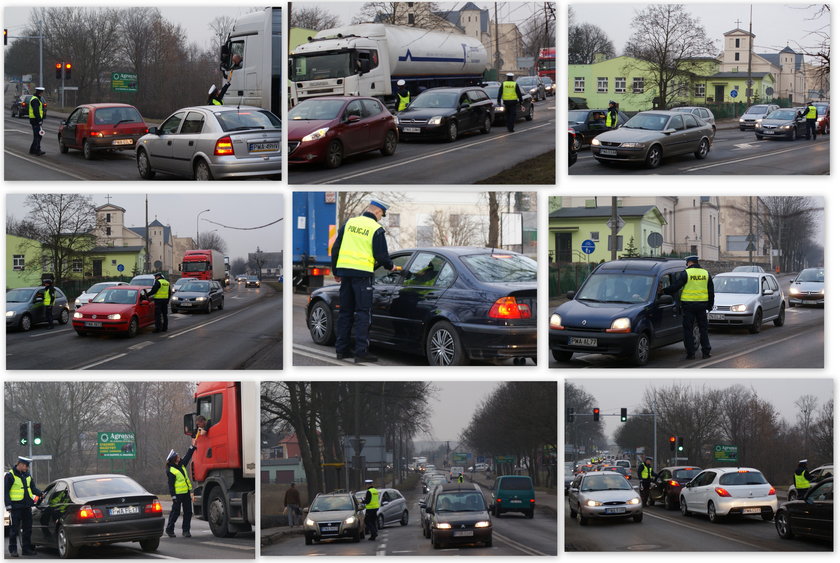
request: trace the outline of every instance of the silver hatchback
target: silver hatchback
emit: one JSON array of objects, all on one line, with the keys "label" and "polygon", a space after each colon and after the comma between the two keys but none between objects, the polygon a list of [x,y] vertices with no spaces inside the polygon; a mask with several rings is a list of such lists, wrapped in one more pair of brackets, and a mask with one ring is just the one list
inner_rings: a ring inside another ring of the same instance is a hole
[{"label": "silver hatchback", "polygon": [[761,330],[763,323],[771,321],[778,327],[783,326],[785,319],[785,303],[782,289],[773,274],[761,272],[739,272],[720,273],[713,278],[715,293],[714,308],[708,313],[708,322],[710,326],[726,326],[747,328],[753,335]]},{"label": "silver hatchback", "polygon": [[279,176],[282,168],[281,140],[282,136],[280,119],[268,110],[249,106],[197,106],[179,109],[165,120],[160,127],[149,127],[149,133],[140,138],[137,144],[136,157],[139,174],[143,179],[151,179],[159,172],[200,180]]}]

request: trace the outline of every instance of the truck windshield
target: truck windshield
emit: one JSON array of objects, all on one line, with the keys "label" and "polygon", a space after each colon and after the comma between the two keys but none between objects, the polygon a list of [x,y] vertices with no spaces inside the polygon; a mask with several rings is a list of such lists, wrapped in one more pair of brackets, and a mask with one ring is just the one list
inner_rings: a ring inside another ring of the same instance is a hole
[{"label": "truck windshield", "polygon": [[182,272],[194,272],[205,271],[211,268],[205,260],[200,262],[184,262],[182,266]]},{"label": "truck windshield", "polygon": [[339,53],[331,53],[296,55],[292,57],[293,62],[290,80],[297,81],[302,81],[337,78],[343,78],[353,74],[351,70],[351,55],[348,51]]}]

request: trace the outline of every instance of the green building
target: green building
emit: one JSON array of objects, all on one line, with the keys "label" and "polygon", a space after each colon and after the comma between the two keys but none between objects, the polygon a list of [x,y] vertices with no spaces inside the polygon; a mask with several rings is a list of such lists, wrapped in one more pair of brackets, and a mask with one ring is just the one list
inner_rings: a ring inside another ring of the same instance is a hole
[{"label": "green building", "polygon": [[144,271],[145,258],[146,254],[144,246],[105,246],[94,248],[90,250],[86,261],[89,265],[85,273],[86,277],[109,278],[132,277]]},{"label": "green building", "polygon": [[41,246],[38,241],[6,233],[6,289],[39,286],[43,269],[41,257]]}]

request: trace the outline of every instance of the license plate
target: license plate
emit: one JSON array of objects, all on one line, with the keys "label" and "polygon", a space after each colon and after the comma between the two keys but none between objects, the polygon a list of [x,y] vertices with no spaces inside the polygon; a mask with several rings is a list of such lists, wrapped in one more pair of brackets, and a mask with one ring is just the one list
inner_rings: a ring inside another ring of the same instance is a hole
[{"label": "license plate", "polygon": [[752,507],[750,508],[746,508],[742,509],[742,513],[745,514],[756,514],[761,513],[761,508],[757,507]]},{"label": "license plate", "polygon": [[420,133],[421,129],[418,127],[404,127],[402,132],[411,133]]},{"label": "license plate", "polygon": [[133,143],[133,139],[118,139],[112,141],[112,145],[132,145]]},{"label": "license plate", "polygon": [[570,337],[568,340],[568,345],[576,346],[597,347],[598,343],[597,338],[588,338]]},{"label": "license plate", "polygon": [[600,153],[601,155],[616,156],[617,154],[617,150],[613,149],[601,149]]},{"label": "license plate", "polygon": [[627,510],[626,509],[622,507],[618,507],[614,508],[606,508],[604,512],[607,514],[619,514],[623,513]]},{"label": "license plate", "polygon": [[325,526],[321,528],[322,531],[327,532],[336,532],[338,531],[338,527],[336,526]]},{"label": "license plate", "polygon": [[116,515],[135,514],[139,513],[139,507],[135,506],[130,506],[126,507],[115,507],[110,509],[109,512],[110,515]]},{"label": "license plate", "polygon": [[457,531],[453,532],[453,537],[472,537],[473,535],[473,531],[469,530],[471,531]]},{"label": "license plate", "polygon": [[260,142],[256,143],[249,143],[249,152],[253,153],[256,152],[274,152],[279,150],[279,142]]},{"label": "license plate", "polygon": [[179,306],[184,307],[189,307],[193,304],[190,302],[183,302],[179,304]]},{"label": "license plate", "polygon": [[102,327],[102,322],[98,322],[88,321],[89,322],[85,322],[85,326],[88,327]]},{"label": "license plate", "polygon": [[720,321],[725,320],[725,315],[723,314],[715,314],[711,313],[707,315],[709,320],[713,320]]},{"label": "license plate", "polygon": [[513,504],[518,504],[522,503],[522,501],[517,499],[510,500],[510,503]]}]

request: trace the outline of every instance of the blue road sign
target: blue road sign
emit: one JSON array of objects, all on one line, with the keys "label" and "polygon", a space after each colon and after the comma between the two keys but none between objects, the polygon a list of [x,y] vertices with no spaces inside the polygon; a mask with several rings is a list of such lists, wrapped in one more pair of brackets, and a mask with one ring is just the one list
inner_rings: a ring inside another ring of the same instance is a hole
[{"label": "blue road sign", "polygon": [[734,98],[738,97],[738,90],[733,89],[733,90],[730,91],[730,97]]},{"label": "blue road sign", "polygon": [[120,264],[117,266],[117,270],[120,272],[123,272],[125,268],[124,265]]},{"label": "blue road sign", "polygon": [[484,463],[485,461],[485,457],[483,456],[477,456],[476,461],[478,463]]},{"label": "blue road sign", "polygon": [[592,254],[595,250],[595,242],[589,239],[586,239],[581,244],[581,249],[584,254]]}]

